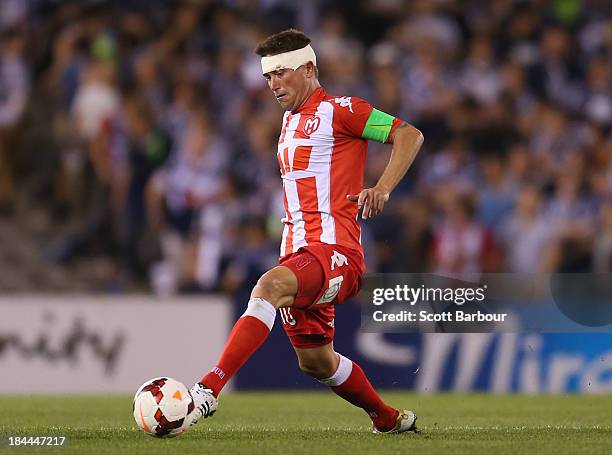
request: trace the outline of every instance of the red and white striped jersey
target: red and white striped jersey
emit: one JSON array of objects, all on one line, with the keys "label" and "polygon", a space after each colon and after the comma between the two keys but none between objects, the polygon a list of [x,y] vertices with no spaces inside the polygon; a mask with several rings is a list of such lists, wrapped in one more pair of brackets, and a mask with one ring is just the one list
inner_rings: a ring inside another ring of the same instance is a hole
[{"label": "red and white striped jersey", "polygon": [[282,220],[284,227],[280,251],[281,258],[297,251],[302,247],[316,243],[337,244],[362,252],[357,203],[345,199],[348,194],[357,194],[362,190],[368,138],[386,143],[390,133],[400,124],[399,120],[374,108],[364,100],[354,97],[336,97],[328,95],[322,88],[317,88],[297,111],[287,111],[284,116],[277,154],[283,181],[285,216]]}]

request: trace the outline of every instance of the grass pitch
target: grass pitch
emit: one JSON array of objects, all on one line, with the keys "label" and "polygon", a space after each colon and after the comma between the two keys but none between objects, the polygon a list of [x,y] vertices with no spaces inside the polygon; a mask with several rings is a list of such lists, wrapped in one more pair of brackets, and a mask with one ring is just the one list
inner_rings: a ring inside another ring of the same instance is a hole
[{"label": "grass pitch", "polygon": [[70,437],[70,446],[66,448],[22,448],[0,449],[0,453],[14,453],[143,454],[312,454],[429,454],[522,453],[553,454],[572,453],[597,454],[612,453],[612,396],[551,396],[417,395],[406,393],[385,393],[384,398],[394,405],[414,409],[419,417],[420,434],[382,435],[371,434],[368,418],[362,411],[352,407],[330,393],[235,393],[222,396],[219,410],[213,418],[204,420],[184,434],[175,439],[156,439],[143,434],[135,425],[131,412],[131,397],[0,397],[0,435],[66,435]]}]

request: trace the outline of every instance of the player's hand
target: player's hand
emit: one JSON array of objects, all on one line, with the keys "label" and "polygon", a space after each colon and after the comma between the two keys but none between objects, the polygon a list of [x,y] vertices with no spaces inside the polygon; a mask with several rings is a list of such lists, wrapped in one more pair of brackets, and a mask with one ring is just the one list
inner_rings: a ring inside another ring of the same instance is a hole
[{"label": "player's hand", "polygon": [[347,195],[346,198],[353,202],[357,202],[359,210],[362,211],[362,219],[368,219],[381,213],[385,204],[389,198],[389,193],[377,187],[363,189],[358,195]]}]

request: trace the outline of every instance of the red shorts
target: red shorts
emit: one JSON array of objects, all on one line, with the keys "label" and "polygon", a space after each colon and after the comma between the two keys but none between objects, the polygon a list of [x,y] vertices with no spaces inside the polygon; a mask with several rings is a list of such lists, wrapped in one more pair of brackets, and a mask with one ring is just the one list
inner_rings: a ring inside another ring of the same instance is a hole
[{"label": "red shorts", "polygon": [[285,256],[279,261],[280,265],[287,267],[295,274],[298,280],[298,290],[292,307],[279,310],[284,329],[294,347],[303,349],[319,347],[331,343],[334,335],[334,306],[357,294],[361,286],[361,276],[366,268],[361,252],[337,245],[315,244],[300,248],[296,253]]}]

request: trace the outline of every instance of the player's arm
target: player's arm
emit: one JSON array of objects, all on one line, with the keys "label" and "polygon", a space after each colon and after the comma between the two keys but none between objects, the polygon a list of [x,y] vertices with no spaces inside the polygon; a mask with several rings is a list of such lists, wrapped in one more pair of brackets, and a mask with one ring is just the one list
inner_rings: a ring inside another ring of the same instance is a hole
[{"label": "player's arm", "polygon": [[392,150],[390,159],[383,173],[374,187],[364,189],[357,195],[347,195],[348,199],[358,203],[358,207],[362,209],[362,218],[365,219],[378,215],[383,209],[385,202],[387,202],[390,194],[402,179],[413,162],[424,140],[422,133],[415,127],[401,120],[400,124],[390,132],[386,141],[392,144]]}]

